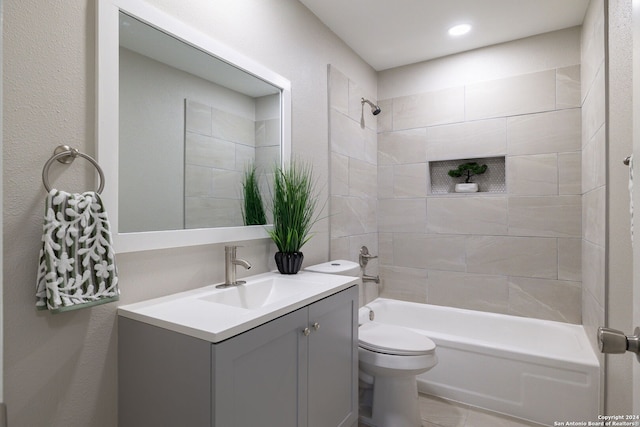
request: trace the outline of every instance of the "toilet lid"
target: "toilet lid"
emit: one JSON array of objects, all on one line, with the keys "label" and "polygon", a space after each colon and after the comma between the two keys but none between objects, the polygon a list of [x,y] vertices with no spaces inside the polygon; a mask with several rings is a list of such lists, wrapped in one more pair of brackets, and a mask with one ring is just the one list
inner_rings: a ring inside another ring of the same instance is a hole
[{"label": "toilet lid", "polygon": [[422,355],[431,353],[435,350],[436,346],[434,342],[425,336],[406,328],[373,322],[369,322],[362,324],[359,328],[359,345],[363,348],[380,353],[396,355]]}]

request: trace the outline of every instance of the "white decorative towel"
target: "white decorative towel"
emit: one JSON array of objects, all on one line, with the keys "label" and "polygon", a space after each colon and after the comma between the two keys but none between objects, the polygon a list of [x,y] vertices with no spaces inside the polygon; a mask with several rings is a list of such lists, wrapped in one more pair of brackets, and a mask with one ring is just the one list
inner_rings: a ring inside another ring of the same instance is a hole
[{"label": "white decorative towel", "polygon": [[52,189],[46,199],[43,233],[36,289],[36,308],[41,309],[48,309],[53,312],[61,312],[118,300],[119,296],[117,272],[108,219],[99,194],[92,192],[72,194]]}]

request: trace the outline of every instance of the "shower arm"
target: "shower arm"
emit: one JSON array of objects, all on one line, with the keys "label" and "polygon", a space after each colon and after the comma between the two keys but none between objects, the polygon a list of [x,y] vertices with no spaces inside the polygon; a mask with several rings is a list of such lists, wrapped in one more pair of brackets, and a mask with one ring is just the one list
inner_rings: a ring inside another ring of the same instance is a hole
[{"label": "shower arm", "polygon": [[372,114],[374,115],[378,115],[381,111],[380,107],[369,100],[364,98],[361,98],[361,104],[363,108],[365,103],[369,105],[371,109]]},{"label": "shower arm", "polygon": [[361,98],[361,104],[364,105],[365,103],[369,105],[372,108],[376,108],[377,106],[367,99],[363,98]]}]

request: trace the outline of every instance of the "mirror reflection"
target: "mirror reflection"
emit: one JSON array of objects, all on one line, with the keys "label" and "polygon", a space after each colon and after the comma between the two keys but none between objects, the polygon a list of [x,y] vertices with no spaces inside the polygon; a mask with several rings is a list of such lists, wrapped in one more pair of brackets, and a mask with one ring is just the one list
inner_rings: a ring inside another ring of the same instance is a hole
[{"label": "mirror reflection", "polygon": [[[242,181],[246,170],[254,165],[263,180],[281,160],[281,89],[121,12],[120,17],[119,80],[119,141],[118,232],[132,232],[239,226],[243,225],[242,206]],[[267,183],[261,182],[264,197]]]}]

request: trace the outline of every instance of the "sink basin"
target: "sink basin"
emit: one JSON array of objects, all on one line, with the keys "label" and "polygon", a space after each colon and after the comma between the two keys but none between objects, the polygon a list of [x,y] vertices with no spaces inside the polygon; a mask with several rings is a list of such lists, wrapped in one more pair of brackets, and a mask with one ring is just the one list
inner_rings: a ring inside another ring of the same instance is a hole
[{"label": "sink basin", "polygon": [[118,307],[118,315],[184,334],[213,343],[221,342],[354,285],[359,282],[359,278],[302,271],[295,275],[286,276],[276,272],[269,272],[243,278],[248,283],[227,289],[217,289],[214,284],[204,287]]},{"label": "sink basin", "polygon": [[202,300],[214,303],[226,305],[238,308],[249,309],[254,309],[263,307],[277,302],[283,299],[294,296],[304,291],[304,284],[299,281],[287,279],[282,277],[270,277],[262,279],[248,282],[244,284],[222,290],[200,298]]}]

